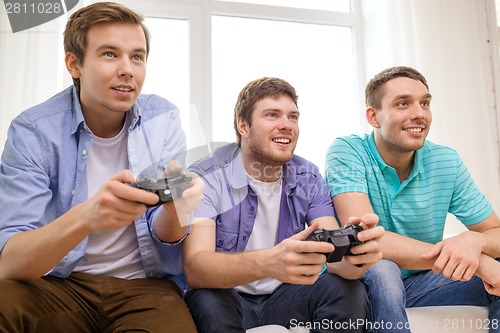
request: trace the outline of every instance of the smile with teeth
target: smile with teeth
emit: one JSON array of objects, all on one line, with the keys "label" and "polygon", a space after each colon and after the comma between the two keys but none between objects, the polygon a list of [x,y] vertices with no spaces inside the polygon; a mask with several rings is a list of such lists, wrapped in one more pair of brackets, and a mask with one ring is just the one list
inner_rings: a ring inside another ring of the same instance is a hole
[{"label": "smile with teeth", "polygon": [[289,144],[291,140],[283,138],[276,138],[278,139],[273,139],[273,142],[278,143],[285,144]]},{"label": "smile with teeth", "polygon": [[419,133],[423,131],[423,128],[408,128],[403,130],[406,130],[404,131],[415,133]]},{"label": "smile with teeth", "polygon": [[118,87],[116,87],[112,89],[124,92],[129,92],[133,90],[130,88]]}]

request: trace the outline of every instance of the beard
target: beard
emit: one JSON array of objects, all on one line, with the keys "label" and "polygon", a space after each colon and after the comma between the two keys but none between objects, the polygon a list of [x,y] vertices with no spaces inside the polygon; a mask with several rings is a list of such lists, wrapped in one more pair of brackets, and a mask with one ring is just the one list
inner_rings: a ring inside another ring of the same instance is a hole
[{"label": "beard", "polygon": [[250,160],[254,163],[258,163],[262,166],[279,167],[288,162],[292,159],[293,155],[294,149],[285,151],[276,151],[270,148],[266,148],[261,145],[253,144],[250,141],[249,146],[249,154]]}]

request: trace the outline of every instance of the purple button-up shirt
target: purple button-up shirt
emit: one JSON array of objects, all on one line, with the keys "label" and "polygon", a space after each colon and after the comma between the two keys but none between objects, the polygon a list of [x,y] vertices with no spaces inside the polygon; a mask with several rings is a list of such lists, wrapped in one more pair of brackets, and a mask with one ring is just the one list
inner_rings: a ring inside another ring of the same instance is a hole
[{"label": "purple button-up shirt", "polygon": [[[240,148],[235,144],[230,144],[216,150],[211,156],[203,159],[191,165],[190,170],[200,175],[206,184],[204,198],[195,213],[195,217],[210,218],[216,222],[217,229],[216,236],[216,251],[233,253],[244,251],[253,228],[256,216],[258,203],[257,197],[249,185],[245,171]],[[327,216],[334,216],[332,201],[326,184],[317,167],[310,162],[298,156],[294,155],[291,161],[284,164],[283,169],[283,182],[282,199],[280,205],[280,220],[277,243],[305,229],[305,223],[309,224],[317,218]]]}]

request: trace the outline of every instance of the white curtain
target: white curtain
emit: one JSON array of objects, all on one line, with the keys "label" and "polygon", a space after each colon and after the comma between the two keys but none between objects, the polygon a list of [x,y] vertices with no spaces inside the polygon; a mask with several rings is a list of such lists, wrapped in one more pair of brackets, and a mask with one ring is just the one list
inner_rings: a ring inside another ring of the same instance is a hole
[{"label": "white curtain", "polygon": [[417,68],[427,79],[433,99],[431,107],[433,114],[433,122],[429,139],[434,142],[450,146],[457,150],[468,167],[477,184],[493,204],[497,212],[500,210],[500,150],[498,140],[498,110],[495,102],[499,93],[495,91],[495,81],[492,60],[498,61],[498,49],[491,48],[490,23],[495,25],[486,9],[490,0],[361,0],[364,23],[365,52],[367,80],[382,69],[393,66],[402,65]]},{"label": "white curtain", "polygon": [[64,15],[52,21],[31,29],[15,33],[11,31],[6,11],[0,9],[0,153],[2,152],[7,135],[8,126],[13,118],[27,108],[42,102],[57,93],[65,86],[71,84],[69,76],[65,71],[64,64],[64,55],[62,41],[62,32],[68,16]]}]

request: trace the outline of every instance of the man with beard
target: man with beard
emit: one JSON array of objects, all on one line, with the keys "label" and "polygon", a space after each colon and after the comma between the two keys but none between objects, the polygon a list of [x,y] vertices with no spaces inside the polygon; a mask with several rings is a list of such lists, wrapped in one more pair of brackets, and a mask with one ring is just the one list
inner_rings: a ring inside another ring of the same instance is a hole
[{"label": "man with beard", "polygon": [[[455,150],[426,140],[432,120],[430,105],[432,99],[425,76],[411,67],[394,67],[383,70],[368,82],[366,89],[366,119],[374,129],[372,133],[361,137],[356,135],[336,139],[327,152],[326,175],[338,219],[345,225],[350,215],[376,213],[386,231],[381,240],[384,259],[367,271],[363,279],[366,285],[372,308],[373,327],[386,323],[376,332],[393,332],[399,325],[398,332],[410,332],[405,307],[452,305],[470,305],[489,306],[490,332],[499,332],[500,304],[496,295],[500,295],[500,264],[494,259],[500,257],[500,221],[485,196],[481,193]],[[442,240],[448,212],[454,214],[469,230],[454,237]]]},{"label": "man with beard", "polygon": [[[352,252],[358,255],[345,257],[339,262],[325,264],[325,253],[333,252],[335,246],[326,242],[305,241],[309,234],[319,227],[326,229],[338,229],[327,186],[316,166],[294,154],[299,132],[296,90],[286,81],[276,78],[262,78],[251,82],[240,92],[235,108],[234,120],[237,142],[220,148],[210,156],[195,163],[190,169],[201,176],[206,184],[203,201],[195,212],[192,231],[183,244],[183,262],[186,278],[191,289],[185,297],[199,332],[243,332],[247,329],[265,324],[276,324],[288,327],[309,327],[315,332],[326,332],[340,329],[344,332],[362,332],[367,308],[366,294],[358,279],[381,258],[379,241],[384,229],[377,226],[378,217],[373,214],[350,219],[350,223],[360,224],[365,228],[357,236],[363,244],[353,247]],[[329,274],[320,274],[325,267]]]}]

